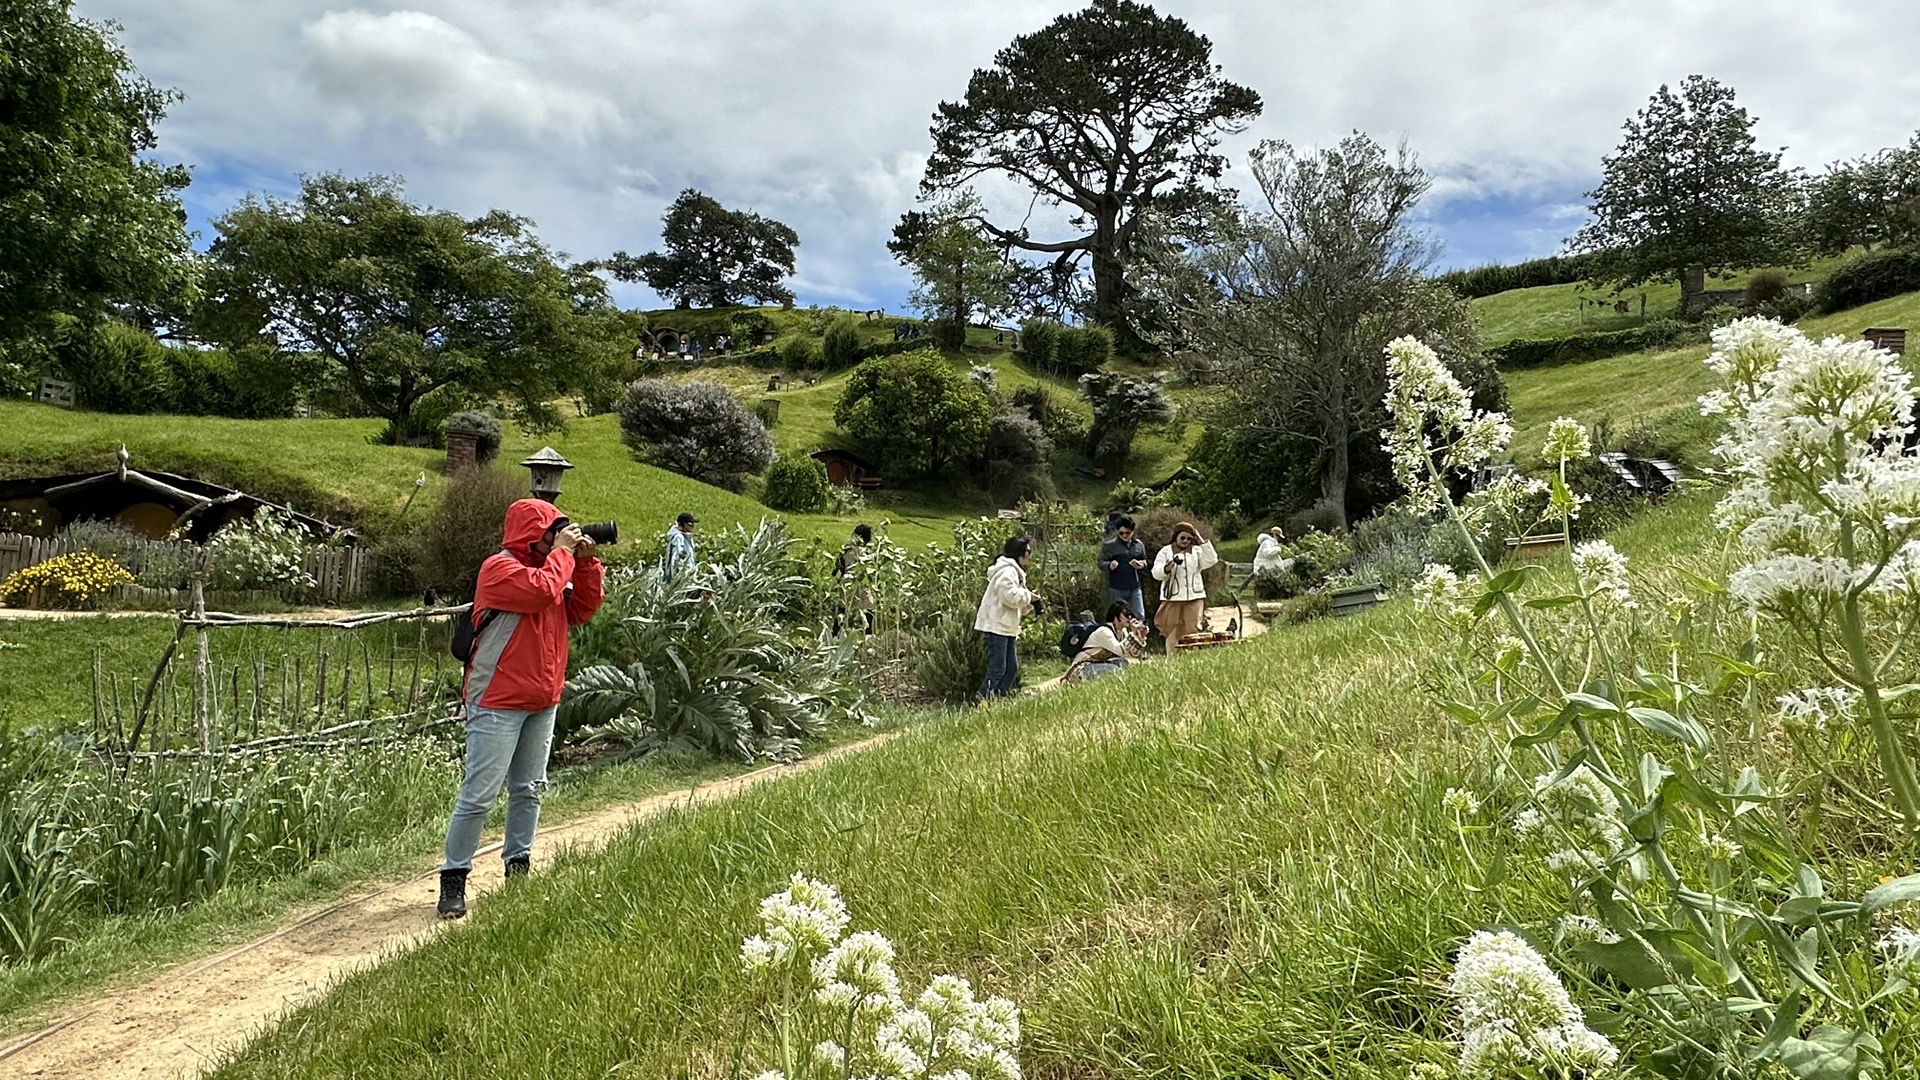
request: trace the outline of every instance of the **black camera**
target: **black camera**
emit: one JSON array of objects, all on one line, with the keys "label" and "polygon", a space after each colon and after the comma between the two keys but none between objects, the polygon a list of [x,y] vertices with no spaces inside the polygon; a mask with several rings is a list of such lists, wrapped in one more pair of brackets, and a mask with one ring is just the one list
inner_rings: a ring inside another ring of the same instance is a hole
[{"label": "black camera", "polygon": [[[583,524],[578,526],[582,534],[597,546],[614,545],[618,543],[618,528],[616,520],[607,522]],[[572,524],[571,520],[561,516],[549,529],[549,540],[552,533],[557,533]]]}]

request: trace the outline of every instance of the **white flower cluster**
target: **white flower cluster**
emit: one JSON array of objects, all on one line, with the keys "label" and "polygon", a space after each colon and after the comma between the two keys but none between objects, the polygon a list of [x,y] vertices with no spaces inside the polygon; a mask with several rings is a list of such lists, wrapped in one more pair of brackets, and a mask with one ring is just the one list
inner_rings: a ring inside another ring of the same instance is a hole
[{"label": "white flower cluster", "polygon": [[1609,1040],[1586,1027],[1583,1014],[1545,960],[1519,936],[1507,931],[1479,931],[1468,941],[1457,958],[1449,988],[1459,1003],[1464,1029],[1460,1060],[1461,1073],[1470,1078],[1493,1078],[1607,1068],[1617,1061],[1618,1051]]},{"label": "white flower cluster", "polygon": [[1920,931],[1909,927],[1901,926],[1894,928],[1877,943],[1884,957],[1883,965],[1892,973],[1911,980],[1920,980]]},{"label": "white flower cluster", "polygon": [[1630,838],[1619,818],[1618,796],[1584,763],[1562,778],[1548,772],[1536,778],[1533,785],[1534,806],[1521,811],[1514,817],[1514,827],[1522,839],[1551,849],[1544,861],[1549,868],[1559,872],[1584,876],[1605,866],[1627,848]]},{"label": "white flower cluster", "polygon": [[1383,434],[1383,444],[1393,460],[1397,477],[1417,504],[1436,509],[1446,501],[1446,494],[1428,468],[1429,458],[1444,471],[1474,470],[1505,448],[1513,433],[1505,413],[1474,411],[1467,391],[1428,345],[1407,335],[1389,343],[1386,348],[1388,388],[1385,400],[1391,423]]},{"label": "white flower cluster", "polygon": [[1562,464],[1570,460],[1589,458],[1592,450],[1590,435],[1585,427],[1571,418],[1562,416],[1555,419],[1550,426],[1542,454],[1546,459]]},{"label": "white flower cluster", "polygon": [[[1920,459],[1904,454],[1906,440],[1913,435],[1913,379],[1897,358],[1868,344],[1831,337],[1819,342],[1769,319],[1741,319],[1713,333],[1714,348],[1706,363],[1727,380],[1727,388],[1702,398],[1702,412],[1727,417],[1728,429],[1715,449],[1734,473],[1736,484],[1716,509],[1716,520],[1755,553],[1754,561],[1730,577],[1730,593],[1752,609],[1782,611],[1802,601],[1827,602],[1848,594],[1912,595],[1920,591]],[[1842,552],[1843,535],[1854,544],[1851,553]]]},{"label": "white flower cluster", "polygon": [[1588,596],[1610,599],[1623,607],[1631,608],[1635,606],[1628,578],[1626,557],[1605,540],[1593,540],[1581,544],[1574,549],[1571,560],[1582,590]]},{"label": "white flower cluster", "polygon": [[1816,687],[1803,689],[1779,696],[1775,699],[1782,721],[1807,725],[1817,729],[1824,729],[1830,721],[1841,721],[1851,717],[1859,699],[1858,691],[1842,687]]},{"label": "white flower cluster", "polygon": [[[807,1058],[815,1070],[834,1076],[856,1076],[864,1080],[1020,1080],[1022,1071],[1016,1055],[1021,1032],[1018,1006],[1001,996],[978,1001],[965,978],[938,974],[910,1005],[902,996],[891,942],[879,933],[864,931],[846,935],[849,916],[834,887],[795,873],[786,890],[767,897],[761,904],[762,933],[744,940],[740,956],[749,970],[764,970],[805,961],[812,985],[811,999],[831,1019],[827,1027],[844,1041],[824,1040],[813,1045]],[[770,1069],[755,1080],[789,1080],[783,1072]]]},{"label": "white flower cluster", "polygon": [[1576,947],[1583,944],[1616,944],[1622,940],[1621,936],[1591,916],[1576,914],[1563,914],[1558,922],[1557,937],[1562,944]]},{"label": "white flower cluster", "polygon": [[741,956],[749,970],[784,965],[797,957],[806,957],[831,949],[844,933],[850,918],[834,887],[796,872],[791,878],[787,889],[766,897],[759,906],[764,933],[749,937],[742,943]]},{"label": "white flower cluster", "polygon": [[1463,593],[1463,580],[1448,566],[1437,564],[1428,564],[1424,574],[1410,589],[1416,607],[1422,610],[1434,610],[1453,615],[1458,611]]},{"label": "white flower cluster", "polygon": [[1470,817],[1478,814],[1481,806],[1478,796],[1472,790],[1450,787],[1444,792],[1441,805],[1451,813],[1459,817]]}]

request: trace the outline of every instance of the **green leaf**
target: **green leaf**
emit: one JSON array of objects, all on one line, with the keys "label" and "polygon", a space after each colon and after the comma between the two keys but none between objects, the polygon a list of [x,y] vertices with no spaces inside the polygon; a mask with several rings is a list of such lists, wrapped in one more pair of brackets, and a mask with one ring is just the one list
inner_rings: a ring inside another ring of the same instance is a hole
[{"label": "green leaf", "polygon": [[1530,609],[1541,610],[1553,609],[1568,606],[1579,602],[1581,598],[1576,595],[1557,595],[1557,596],[1537,598],[1527,601],[1524,606]]},{"label": "green leaf", "polygon": [[1873,1036],[1828,1024],[1816,1028],[1807,1039],[1789,1037],[1782,1042],[1779,1060],[1796,1076],[1808,1080],[1856,1080],[1867,1070],[1876,1067],[1881,1046]]},{"label": "green leaf", "polygon": [[1517,735],[1510,741],[1510,745],[1516,749],[1532,747],[1553,741],[1566,727],[1573,715],[1568,711],[1562,711],[1540,729],[1534,732]]},{"label": "green leaf", "polygon": [[1883,702],[1892,702],[1920,691],[1920,683],[1909,683],[1898,686],[1881,690],[1880,695]]},{"label": "green leaf", "polygon": [[1615,943],[1590,943],[1580,946],[1578,952],[1586,960],[1636,989],[1646,990],[1671,984],[1675,975],[1684,980],[1693,975],[1693,963],[1675,943],[1676,931],[1643,931],[1641,937],[1644,941],[1629,937]]},{"label": "green leaf", "polygon": [[1870,915],[1895,904],[1920,899],[1920,873],[1885,882],[1868,891],[1863,897],[1860,905],[1862,914]]},{"label": "green leaf", "polygon": [[1520,586],[1528,575],[1541,569],[1537,564],[1525,564],[1502,572],[1489,581],[1486,587],[1488,593],[1496,595],[1512,592]]},{"label": "green leaf", "polygon": [[1576,712],[1591,713],[1616,714],[1621,711],[1618,705],[1608,699],[1589,693],[1576,691],[1566,694],[1566,704]]},{"label": "green leaf", "polygon": [[1696,750],[1705,749],[1711,739],[1704,728],[1695,721],[1677,717],[1663,710],[1644,707],[1634,707],[1627,710],[1629,717],[1649,731],[1675,739]]},{"label": "green leaf", "polygon": [[1794,988],[1780,1003],[1778,1010],[1761,1043],[1752,1053],[1752,1059],[1758,1061],[1773,1058],[1789,1038],[1793,1038],[1798,1030],[1800,1019],[1806,1007],[1806,996],[1800,988]]}]

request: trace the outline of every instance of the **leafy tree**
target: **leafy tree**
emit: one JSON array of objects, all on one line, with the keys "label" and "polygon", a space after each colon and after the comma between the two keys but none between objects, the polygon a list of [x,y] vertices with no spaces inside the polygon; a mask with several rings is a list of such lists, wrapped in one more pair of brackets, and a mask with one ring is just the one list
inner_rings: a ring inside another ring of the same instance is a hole
[{"label": "leafy tree", "polygon": [[1680,280],[1687,265],[1702,264],[1712,273],[1779,262],[1788,255],[1782,223],[1791,184],[1780,168],[1781,155],[1757,149],[1751,129],[1755,119],[1734,101],[1734,91],[1714,79],[1694,74],[1683,81],[1677,94],[1663,84],[1645,107],[1624,124],[1624,137],[1614,154],[1605,158],[1601,186],[1588,194],[1593,219],[1570,241],[1574,249],[1602,253],[1595,280],[1630,286],[1653,280]]},{"label": "leafy tree", "polygon": [[939,205],[927,219],[927,226],[904,260],[912,270],[916,286],[910,301],[932,323],[936,342],[955,349],[965,344],[966,329],[976,311],[986,319],[1009,304],[1008,286],[1014,276],[1001,251],[984,237],[973,222],[979,219],[984,209],[971,191]]},{"label": "leafy tree", "polygon": [[894,471],[910,475],[934,474],[975,458],[985,444],[993,411],[986,397],[934,350],[926,349],[867,360],[853,370],[833,413],[835,424]]},{"label": "leafy tree", "polygon": [[820,357],[824,366],[832,371],[852,366],[858,362],[861,344],[856,320],[850,315],[840,315],[831,322],[821,340]]},{"label": "leafy tree", "polygon": [[1026,498],[1049,496],[1052,492],[1050,465],[1054,445],[1041,423],[1024,410],[1016,407],[1008,407],[994,414],[982,452],[983,473],[988,489],[1003,504]]},{"label": "leafy tree", "polygon": [[1854,246],[1912,246],[1920,242],[1920,134],[1916,134],[1905,147],[1887,149],[1873,155],[1830,166],[1827,172],[1806,184],[1805,201],[1800,220],[1803,240],[1809,249],[1821,255],[1839,254]]},{"label": "leafy tree", "polygon": [[787,225],[749,211],[728,210],[712,198],[690,187],[677,197],[663,217],[664,251],[635,256],[618,251],[603,264],[615,277],[628,282],[643,282],[679,307],[725,307],[746,302],[792,304],[795,294],[780,282],[794,273],[798,235]]},{"label": "leafy tree", "polygon": [[1124,462],[1130,454],[1132,442],[1142,426],[1170,422],[1175,416],[1174,403],[1165,393],[1157,379],[1136,379],[1109,371],[1099,371],[1080,376],[1079,383],[1092,407],[1093,419],[1087,435],[1087,455],[1097,460]]},{"label": "leafy tree", "polygon": [[678,383],[663,379],[641,379],[632,383],[618,409],[623,441],[645,462],[734,492],[742,488],[745,476],[765,472],[774,459],[774,446],[766,427],[725,384],[709,381]]},{"label": "leafy tree", "polygon": [[1262,212],[1222,214],[1212,225],[1213,240],[1155,264],[1148,276],[1149,296],[1169,330],[1166,342],[1193,370],[1221,387],[1204,412],[1213,447],[1237,458],[1258,455],[1255,471],[1308,484],[1304,500],[1318,503],[1321,518],[1345,526],[1354,497],[1376,502],[1392,484],[1388,461],[1378,451],[1385,386],[1384,345],[1404,333],[1419,334],[1461,370],[1477,363],[1482,377],[1469,379],[1480,407],[1497,407],[1498,380],[1483,360],[1466,304],[1445,287],[1423,281],[1429,249],[1406,220],[1429,181],[1408,150],[1391,153],[1358,132],[1331,149],[1305,154],[1280,141],[1264,143],[1253,154],[1253,169],[1266,205]]},{"label": "leafy tree", "polygon": [[1175,215],[1208,204],[1228,160],[1214,151],[1221,136],[1242,130],[1262,109],[1256,92],[1225,80],[1211,60],[1211,42],[1181,22],[1133,0],[1096,0],[1082,11],[1061,16],[1040,31],[1018,37],[971,77],[963,100],[939,104],[931,128],[934,145],[921,186],[925,194],[959,190],[981,175],[997,174],[1027,185],[1045,204],[1070,206],[1079,235],[1059,240],[1037,240],[1023,226],[1003,227],[981,217],[978,223],[991,237],[1013,248],[1053,256],[1059,269],[1087,260],[1094,281],[1088,316],[1120,331],[1129,288],[1124,278],[1140,213],[1151,208]]},{"label": "leafy tree", "polygon": [[217,221],[197,330],[212,339],[242,346],[264,338],[286,352],[315,352],[335,365],[362,406],[389,421],[389,438],[403,442],[432,432],[414,416],[422,399],[445,387],[507,400],[521,418],[537,425],[558,423],[551,401],[563,391],[585,392],[612,376],[625,359],[629,327],[608,299],[604,282],[582,268],[565,268],[531,233],[529,221],[498,210],[473,219],[413,205],[404,198],[399,178],[323,175],[304,178],[298,200],[249,197]]},{"label": "leafy tree", "polygon": [[70,0],[11,0],[0,7],[0,344],[53,337],[57,314],[92,324],[115,302],[164,303],[181,295],[189,282],[189,247],[178,192],[190,182],[186,169],[141,159],[155,144],[154,128],[177,95],[142,79],[114,37],[115,27],[73,19]]}]

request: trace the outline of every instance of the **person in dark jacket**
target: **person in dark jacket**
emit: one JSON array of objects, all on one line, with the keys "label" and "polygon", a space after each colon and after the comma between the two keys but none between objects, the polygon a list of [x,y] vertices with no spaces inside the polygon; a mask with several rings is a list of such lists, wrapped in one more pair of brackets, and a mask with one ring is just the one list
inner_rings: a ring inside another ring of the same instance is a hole
[{"label": "person in dark jacket", "polygon": [[1108,575],[1110,601],[1125,603],[1139,621],[1145,618],[1144,601],[1140,572],[1148,567],[1147,556],[1143,542],[1135,537],[1135,522],[1131,517],[1122,515],[1114,523],[1112,534],[1102,544],[1098,557],[1099,568]]},{"label": "person in dark jacket", "polygon": [[440,878],[439,916],[458,919],[466,913],[465,887],[484,822],[504,784],[509,792],[502,859],[508,879],[528,872],[556,712],[566,674],[569,627],[589,621],[603,601],[603,565],[593,556],[594,544],[550,502],[524,498],[508,507],[502,549],[482,563],[470,617],[478,630],[465,676],[466,741],[465,774],[449,823]]}]

